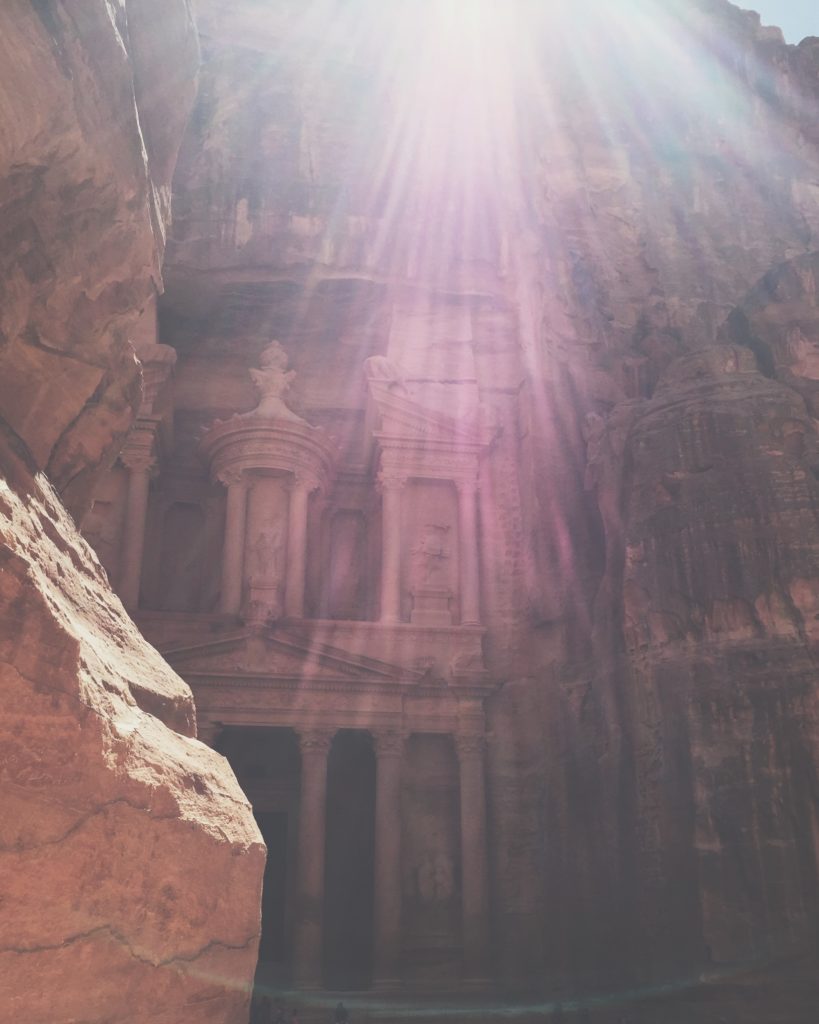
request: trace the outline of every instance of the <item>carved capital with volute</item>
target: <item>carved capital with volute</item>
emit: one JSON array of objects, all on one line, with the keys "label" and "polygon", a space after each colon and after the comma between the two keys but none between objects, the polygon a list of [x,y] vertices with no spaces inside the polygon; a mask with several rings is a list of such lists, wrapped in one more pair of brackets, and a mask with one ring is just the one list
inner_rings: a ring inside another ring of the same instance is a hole
[{"label": "carved capital with volute", "polygon": [[134,425],[119,455],[120,462],[128,469],[134,471],[146,471],[152,474],[157,470],[159,462],[158,451],[158,420],[151,418],[139,418]]},{"label": "carved capital with volute", "polygon": [[243,485],[247,486],[248,480],[242,468],[234,466],[221,468],[215,475],[215,479],[226,488],[238,485]]},{"label": "carved capital with volute", "polygon": [[377,478],[377,483],[378,489],[382,494],[386,491],[400,491],[405,487],[408,481],[408,474],[397,469],[385,468],[380,471]]},{"label": "carved capital with volute", "polygon": [[328,756],[329,751],[335,734],[335,730],[323,729],[307,729],[299,732],[298,737],[299,745],[302,755],[311,754]]},{"label": "carved capital with volute", "polygon": [[405,744],[405,736],[403,732],[397,731],[376,732],[373,736],[373,743],[376,756],[378,760],[385,758],[402,758]]},{"label": "carved capital with volute", "polygon": [[458,757],[460,761],[472,759],[483,759],[486,748],[486,741],[484,735],[455,735],[455,744]]}]

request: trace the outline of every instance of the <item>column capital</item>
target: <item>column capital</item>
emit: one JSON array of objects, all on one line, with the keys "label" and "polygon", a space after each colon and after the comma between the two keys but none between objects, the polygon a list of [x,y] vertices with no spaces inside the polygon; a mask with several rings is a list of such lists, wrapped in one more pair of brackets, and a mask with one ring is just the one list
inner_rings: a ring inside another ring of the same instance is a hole
[{"label": "column capital", "polygon": [[140,416],[135,422],[119,455],[119,461],[129,470],[153,473],[159,466],[158,449],[159,442],[158,437],[159,421],[156,417]]},{"label": "column capital", "polygon": [[403,756],[405,741],[405,736],[403,732],[397,731],[386,731],[373,734],[373,744],[377,760],[384,758],[400,758]]},{"label": "column capital", "polygon": [[476,495],[480,490],[480,484],[477,478],[461,478],[454,479],[454,483],[459,495],[465,496]]},{"label": "column capital", "polygon": [[382,494],[386,491],[399,491],[403,489],[408,481],[409,475],[405,472],[395,469],[383,469],[378,473],[377,482],[378,489]]},{"label": "column capital", "polygon": [[298,732],[298,737],[300,749],[302,754],[313,753],[328,755],[336,730],[306,729]]},{"label": "column capital", "polygon": [[460,761],[471,759],[482,759],[485,753],[486,745],[486,740],[484,735],[457,735],[454,737],[457,754]]},{"label": "column capital", "polygon": [[239,467],[233,466],[231,467],[225,467],[219,470],[215,474],[215,479],[226,488],[230,488],[231,486],[242,485],[247,486],[248,481],[243,469]]},{"label": "column capital", "polygon": [[299,469],[295,469],[290,479],[287,483],[288,488],[291,492],[296,491],[303,491],[309,494],[320,488],[320,482],[313,474],[306,470]]},{"label": "column capital", "polygon": [[158,463],[154,454],[150,452],[137,449],[135,450],[123,450],[119,456],[119,460],[128,471],[147,472],[153,475],[154,471],[158,468]]}]

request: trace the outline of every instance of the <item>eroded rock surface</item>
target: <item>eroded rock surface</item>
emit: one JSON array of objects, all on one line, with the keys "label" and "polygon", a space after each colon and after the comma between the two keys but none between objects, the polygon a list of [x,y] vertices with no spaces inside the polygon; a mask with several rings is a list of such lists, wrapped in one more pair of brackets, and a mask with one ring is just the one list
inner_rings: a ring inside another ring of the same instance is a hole
[{"label": "eroded rock surface", "polygon": [[160,269],[176,150],[195,90],[198,45],[186,0],[30,4],[13,0],[0,10],[0,644],[0,834],[0,1002],[2,1019],[37,1024],[67,1021],[222,1022],[246,1019],[249,983],[255,966],[264,849],[249,808],[226,762],[195,739],[196,716],[190,691],[139,634],[124,612],[95,556],[79,535],[65,504],[77,517],[86,509],[94,481],[118,451],[142,398],[141,373],[129,339],[130,329],[161,284]]},{"label": "eroded rock surface", "polygon": [[[306,618],[330,618],[326,636],[372,656],[379,612],[378,529],[363,364],[374,356],[399,369],[382,386],[405,396],[427,390],[452,409],[472,412],[490,440],[481,461],[481,650],[464,657],[500,690],[486,702],[493,951],[501,980],[512,989],[613,989],[697,978],[702,971],[742,962],[756,970],[780,957],[814,956],[817,905],[816,656],[817,574],[816,398],[819,42],[809,39],[795,47],[725,0],[629,4],[635,22],[602,0],[544,6],[544,24],[535,23],[538,76],[521,86],[522,124],[506,116],[489,133],[469,132],[481,75],[437,92],[411,17],[397,44],[370,4],[198,1],[206,67],[174,182],[175,215],[160,311],[161,340],[178,352],[172,448],[151,497],[141,595],[145,627],[190,645],[208,635],[222,598],[218,552],[226,531],[226,497],[199,457],[199,438],[214,421],[255,408],[249,371],[278,337],[296,374],[287,407],[339,439],[345,513],[339,590],[327,594],[320,544],[307,571]],[[9,423],[78,509],[89,489],[72,461],[75,428],[107,418],[100,444],[87,434],[81,466],[101,461],[131,416],[130,352],[117,342],[119,307],[139,306],[161,245],[141,218],[124,248],[142,255],[98,301],[115,328],[110,354],[76,366],[78,402],[54,437],[36,429],[52,390],[10,406]],[[146,113],[147,165],[129,168],[135,207],[163,216],[168,193],[142,187],[144,174],[166,183],[174,135],[135,69],[133,91]],[[125,473],[121,470],[98,508],[99,548],[120,546]],[[51,273],[23,216],[23,257],[10,279],[27,296]],[[185,717],[185,702],[164,689],[148,695],[125,673],[135,702]],[[51,355],[22,330],[14,363],[40,371]],[[441,653],[409,661],[412,672],[440,681]],[[69,326],[88,304],[71,292],[57,311]],[[432,527],[456,535],[454,509],[441,503]],[[215,651],[211,664],[240,676],[237,654]],[[579,10],[581,22],[549,21],[560,6]],[[30,37],[47,61],[47,37],[33,20]],[[38,158],[31,157],[19,187],[30,191]],[[812,1014],[817,997],[800,992],[798,1002]],[[48,31],[69,23],[65,4]],[[130,205],[111,230],[132,225]],[[418,124],[439,146],[419,145]],[[422,813],[409,831],[424,834]]]},{"label": "eroded rock surface", "polygon": [[259,883],[265,855],[246,800],[223,758],[195,739],[195,712],[189,689],[143,640],[110,591],[105,574],[42,476],[21,495],[2,483],[2,573],[0,577],[0,660],[3,678],[0,871],[4,917],[0,933],[0,1001],[9,1019],[26,1022],[91,1021],[241,1021],[258,943]]},{"label": "eroded rock surface", "polygon": [[30,450],[38,468],[45,470],[70,509],[79,516],[86,510],[95,478],[113,460],[132,421],[140,396],[139,371],[129,344],[129,330],[161,284],[160,274],[172,174],[181,135],[195,91],[198,46],[189,4],[183,0],[168,4],[142,0],[112,4],[97,2],[31,4],[13,0],[0,11],[0,116],[4,125],[0,145],[2,238],[0,242],[0,372],[3,382],[2,419]]}]

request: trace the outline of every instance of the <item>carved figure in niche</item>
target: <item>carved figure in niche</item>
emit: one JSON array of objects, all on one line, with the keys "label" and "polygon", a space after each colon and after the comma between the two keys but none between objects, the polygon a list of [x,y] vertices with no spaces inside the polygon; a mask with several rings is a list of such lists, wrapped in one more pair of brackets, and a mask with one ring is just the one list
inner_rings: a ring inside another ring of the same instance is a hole
[{"label": "carved figure in niche", "polygon": [[261,530],[250,549],[251,561],[249,579],[251,586],[260,585],[268,585],[279,580],[281,575],[281,563],[284,544],[282,529],[280,523],[273,523]]},{"label": "carved figure in niche", "polygon": [[262,529],[250,547],[249,553],[248,591],[245,616],[249,624],[261,624],[273,621],[282,614],[282,605],[280,595],[285,541],[281,523],[270,523]]},{"label": "carved figure in niche", "polygon": [[431,904],[444,903],[452,897],[454,889],[452,864],[449,857],[444,853],[440,851],[435,853],[427,853],[416,869],[417,888],[420,901],[424,904]]},{"label": "carved figure in niche", "polygon": [[437,524],[426,524],[423,529],[416,545],[411,549],[412,563],[412,580],[415,587],[439,587],[446,586],[448,582],[448,570],[449,552],[447,542],[448,526]]},{"label": "carved figure in niche", "polygon": [[250,376],[260,395],[260,400],[256,408],[250,415],[286,420],[302,423],[307,423],[285,404],[283,396],[289,389],[297,373],[293,370],[287,370],[288,355],[278,341],[272,341],[263,351],[260,358],[260,369],[250,369]]}]

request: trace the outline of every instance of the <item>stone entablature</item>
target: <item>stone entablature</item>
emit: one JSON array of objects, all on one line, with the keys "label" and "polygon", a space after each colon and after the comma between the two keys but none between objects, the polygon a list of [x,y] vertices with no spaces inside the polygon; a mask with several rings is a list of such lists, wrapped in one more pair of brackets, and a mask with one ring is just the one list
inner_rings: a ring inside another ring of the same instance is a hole
[{"label": "stone entablature", "polygon": [[[455,693],[465,696],[485,697],[492,689],[483,661],[482,645],[485,629],[478,627],[422,627],[406,623],[389,626],[361,621],[307,620],[288,622],[286,626],[255,633],[257,647],[245,646],[243,638],[251,634],[244,630],[218,630],[225,622],[222,616],[185,613],[141,613],[137,616],[140,627],[150,641],[170,658],[181,652],[202,661],[202,672],[219,675],[235,671],[274,674],[281,680],[324,685],[329,677],[344,686],[353,677],[358,687],[410,686],[440,698]],[[279,659],[274,670],[274,647]]]}]

